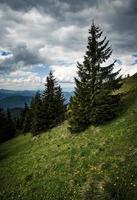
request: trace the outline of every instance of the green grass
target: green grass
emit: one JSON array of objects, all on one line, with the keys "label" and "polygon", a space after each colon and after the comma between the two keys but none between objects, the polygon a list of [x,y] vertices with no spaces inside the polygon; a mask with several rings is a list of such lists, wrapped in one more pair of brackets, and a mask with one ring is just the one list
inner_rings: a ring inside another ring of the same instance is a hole
[{"label": "green grass", "polygon": [[22,135],[5,143],[0,145],[0,199],[3,200],[56,200],[80,200],[84,199],[103,200],[136,200],[137,196],[137,113],[137,90],[126,94],[123,98],[126,108],[123,112],[122,115],[108,124],[98,127],[94,127],[92,126],[84,132],[78,135],[71,135],[67,128],[67,122],[57,127],[46,133],[41,134],[40,137],[33,139],[31,134],[24,136]]},{"label": "green grass", "polygon": [[134,75],[130,77],[125,79],[124,82],[124,83],[120,91],[122,92],[126,92],[130,91],[137,90],[137,73],[135,74]]}]

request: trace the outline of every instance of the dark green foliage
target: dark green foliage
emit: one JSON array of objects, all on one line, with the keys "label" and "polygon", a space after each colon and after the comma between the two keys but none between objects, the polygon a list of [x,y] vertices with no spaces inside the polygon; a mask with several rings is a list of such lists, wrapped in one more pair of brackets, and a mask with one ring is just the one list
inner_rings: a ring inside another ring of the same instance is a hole
[{"label": "dark green foliage", "polygon": [[0,110],[0,142],[6,141],[7,134],[6,127],[6,122],[7,122],[5,113],[4,112],[1,108]]},{"label": "dark green foliage", "polygon": [[18,130],[19,131],[21,127],[20,126],[20,117],[16,117],[18,118],[15,118],[15,124],[16,130]]},{"label": "dark green foliage", "polygon": [[56,105],[55,104],[55,91],[56,93],[55,84],[56,84],[55,79],[53,76],[53,75],[50,71],[50,73],[46,80],[45,87],[45,91],[44,91],[42,100],[43,102],[43,110],[45,114],[44,116],[46,125],[45,129],[48,129],[54,127],[55,123],[55,114],[56,116],[55,109]]},{"label": "dark green foliage", "polygon": [[65,109],[64,100],[65,102],[64,96],[62,90],[60,86],[59,86],[57,87],[56,88],[56,94],[55,99],[56,109],[55,107],[56,117],[55,124],[58,124],[64,121],[65,115]]},{"label": "dark green foliage", "polygon": [[107,66],[102,67],[102,63],[104,63],[110,56],[112,52],[111,48],[108,46],[109,42],[105,38],[101,40],[103,31],[93,23],[89,32],[88,42],[86,54],[84,58],[83,64],[77,63],[78,71],[78,78],[75,78],[76,85],[74,95],[71,99],[68,111],[68,115],[70,127],[71,132],[78,132],[82,131],[90,125],[93,124],[98,124],[114,118],[116,116],[117,110],[119,104],[120,98],[117,94],[114,95],[114,91],[121,87],[121,77],[118,77],[119,71],[113,72],[115,62]]},{"label": "dark green foliage", "polygon": [[7,110],[7,117],[6,115],[7,119],[7,129],[9,133],[10,135],[11,133],[11,137],[14,137],[15,133],[16,133],[14,120],[12,119],[11,114],[9,110]]},{"label": "dark green foliage", "polygon": [[31,125],[32,119],[30,109],[29,107],[28,110],[26,112],[23,124],[22,131],[24,133],[26,133],[30,131],[31,129]]},{"label": "dark green foliage", "polygon": [[32,128],[31,128],[33,136],[38,134],[42,132],[42,131],[46,131],[54,127],[60,123],[64,120],[65,113],[64,98],[61,88],[57,83],[51,71],[49,75],[47,78],[45,85],[45,90],[42,96],[41,96],[39,92],[37,92],[35,97],[32,100],[30,110],[31,110],[32,122]]},{"label": "dark green foliage", "polygon": [[34,136],[40,133],[43,129],[43,117],[42,102],[41,97],[39,92],[37,92],[35,96],[32,100],[30,108],[31,112],[32,124],[31,129],[33,136]]},{"label": "dark green foliage", "polygon": [[48,77],[47,78],[45,86],[45,90],[43,94],[42,102],[43,106],[43,111],[44,115],[43,117],[44,119],[43,124],[44,130],[49,129],[55,126],[64,120],[65,109],[64,102],[64,97],[61,88],[57,83],[57,82],[54,77],[52,73],[53,72],[50,72]]},{"label": "dark green foliage", "polygon": [[14,137],[16,133],[15,126],[10,114],[9,109],[6,114],[1,108],[0,110],[0,143],[3,142],[4,142]]},{"label": "dark green foliage", "polygon": [[25,105],[23,109],[22,108],[21,116],[17,118],[16,123],[16,128],[23,133],[26,133],[30,131],[31,127],[31,121],[32,121],[30,108],[29,107],[26,102]]},{"label": "dark green foliage", "polygon": [[63,121],[65,117],[65,112],[64,97],[61,88],[57,83],[52,73],[51,71],[49,75],[47,78],[45,85],[45,90],[42,96],[38,91],[36,94],[34,98],[32,98],[31,104],[29,108],[27,104],[26,103],[24,109],[22,110],[21,117],[16,119],[16,128],[23,133],[28,133],[26,132],[32,131],[33,136],[37,135],[43,131],[46,131],[51,128],[54,127]]},{"label": "dark green foliage", "polygon": [[24,107],[21,113],[20,120],[20,129],[23,129],[23,125],[25,118],[25,116],[28,110],[29,109],[27,104],[25,103]]},{"label": "dark green foliage", "polygon": [[29,105],[28,107],[27,103],[25,103],[25,106],[22,112],[22,120],[21,118],[22,122],[21,121],[22,125],[22,132],[24,133],[28,133],[26,132],[30,131],[31,125],[31,115]]}]

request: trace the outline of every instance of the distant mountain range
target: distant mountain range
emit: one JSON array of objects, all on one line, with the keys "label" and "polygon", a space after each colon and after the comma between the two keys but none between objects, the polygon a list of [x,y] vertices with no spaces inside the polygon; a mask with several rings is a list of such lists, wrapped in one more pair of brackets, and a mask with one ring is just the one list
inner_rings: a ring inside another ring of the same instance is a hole
[{"label": "distant mountain range", "polygon": [[[20,91],[8,90],[0,89],[0,107],[4,109],[10,108],[8,109],[19,108],[23,108],[25,103],[30,104],[32,97],[35,95],[36,91],[32,90],[34,91],[30,91],[24,90],[26,91]],[[64,92],[65,102],[66,103],[68,103],[70,98],[73,94],[73,92]]]},{"label": "distant mountain range", "polygon": [[32,97],[33,96],[8,96],[10,97],[6,97],[0,100],[0,107],[5,108],[3,109],[10,108],[15,108],[24,107],[25,102],[28,104],[30,104]]},{"label": "distant mountain range", "polygon": [[34,90],[30,90],[18,91],[10,90],[0,89],[0,100],[6,98],[6,97],[17,96],[30,96],[31,97],[35,95],[36,91]]}]

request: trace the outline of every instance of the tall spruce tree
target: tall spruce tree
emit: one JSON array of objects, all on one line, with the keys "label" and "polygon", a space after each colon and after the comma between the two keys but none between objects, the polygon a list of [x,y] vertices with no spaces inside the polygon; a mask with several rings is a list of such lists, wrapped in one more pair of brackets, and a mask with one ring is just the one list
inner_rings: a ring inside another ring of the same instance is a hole
[{"label": "tall spruce tree", "polygon": [[45,92],[44,90],[42,101],[43,99],[43,110],[44,116],[42,117],[46,120],[43,120],[43,121],[45,128],[45,129],[49,129],[55,126],[59,123],[64,120],[64,115],[65,111],[64,100],[63,94],[61,88],[58,84],[52,72],[50,72],[49,75],[46,80],[45,87]]},{"label": "tall spruce tree", "polygon": [[86,54],[85,53],[83,64],[77,63],[78,71],[78,78],[75,78],[75,83],[76,85],[74,95],[71,99],[68,111],[69,121],[69,127],[72,132],[78,132],[82,131],[92,124],[97,124],[102,123],[113,118],[116,114],[120,99],[119,96],[113,92],[121,87],[121,76],[118,77],[119,71],[115,72],[113,71],[115,62],[107,66],[102,67],[102,63],[105,63],[107,59],[111,56],[112,50],[106,37],[102,38],[103,31],[97,26],[93,22],[89,32],[88,42]]}]

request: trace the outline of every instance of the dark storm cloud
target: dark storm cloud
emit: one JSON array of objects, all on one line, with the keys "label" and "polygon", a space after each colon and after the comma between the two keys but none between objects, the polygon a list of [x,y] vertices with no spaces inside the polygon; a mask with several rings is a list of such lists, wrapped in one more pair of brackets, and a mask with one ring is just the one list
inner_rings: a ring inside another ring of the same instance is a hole
[{"label": "dark storm cloud", "polygon": [[129,9],[128,7],[126,11],[127,13],[128,14],[132,14],[130,15],[134,14],[137,15],[137,1],[135,0],[130,0],[129,3]]},{"label": "dark storm cloud", "polygon": [[94,5],[98,5],[98,1],[100,0],[85,0],[87,1],[79,0],[45,0],[26,0],[1,0],[0,3],[6,4],[10,6],[12,8],[16,10],[25,10],[34,7],[43,7],[44,10],[48,12],[54,11],[54,13],[59,12],[59,10],[56,10],[57,7],[61,9],[69,9],[74,12],[83,9],[85,7],[93,6]]},{"label": "dark storm cloud", "polygon": [[[133,51],[137,50],[136,49],[135,42],[137,39],[137,1],[135,0],[83,0],[42,0],[38,0],[40,1],[34,0],[0,0],[1,4],[10,6],[13,10],[26,12],[33,8],[37,8],[41,13],[41,11],[49,14],[56,19],[55,25],[61,26],[68,26],[73,25],[81,27],[88,26],[91,22],[93,17],[97,23],[101,25],[106,24],[104,25],[109,25],[109,28],[106,28],[106,32],[110,33],[110,38],[112,38],[112,43],[114,44],[114,48],[119,49],[119,50],[124,48],[126,52],[126,45],[129,52],[133,46]],[[18,23],[22,23],[21,18],[22,17],[9,15],[7,11],[7,21],[3,23],[3,25],[0,31],[0,35],[5,34],[5,38],[7,29],[3,29],[4,23],[8,26],[8,23],[12,23],[16,22]],[[71,38],[75,38],[76,40],[80,40],[74,36],[69,38],[70,40],[68,41],[65,40],[64,43],[70,45],[70,42]],[[100,13],[103,12],[102,17],[98,16],[98,13]],[[93,8],[95,12],[93,14],[91,10],[89,10],[87,10]],[[116,42],[115,39],[119,33],[119,37]],[[132,33],[133,38],[129,39]],[[119,39],[119,43],[117,42]],[[35,34],[37,33],[32,33]]]},{"label": "dark storm cloud", "polygon": [[[13,56],[1,61],[0,66],[1,73],[14,71],[30,65],[42,64],[46,64],[52,67],[52,65],[58,65],[63,62],[65,67],[69,63],[76,63],[84,54],[87,41],[88,29],[92,22],[93,18],[97,24],[101,26],[108,37],[113,48],[115,56],[119,56],[136,54],[137,50],[137,0],[0,0],[0,47],[5,50],[12,52]],[[58,72],[61,68],[57,68]]]},{"label": "dark storm cloud", "polygon": [[[107,16],[106,14],[106,20],[109,25],[110,23],[110,39],[112,36],[112,41],[114,45],[114,48],[120,52],[122,52],[122,51],[127,53],[130,52],[130,53],[137,52],[137,43],[136,45],[137,37],[137,1],[135,0],[113,0],[112,3],[114,11],[113,13]],[[108,20],[107,18],[108,16]]]},{"label": "dark storm cloud", "polygon": [[[17,10],[25,10],[25,11],[33,8],[42,9],[47,13],[48,13],[56,18],[59,18],[62,22],[71,24],[71,23],[75,24],[76,23],[80,25],[81,26],[86,24],[84,23],[88,21],[88,18],[84,18],[84,16],[80,17],[81,16],[74,16],[77,14],[76,13],[81,11],[87,8],[93,8],[93,7],[97,9],[96,12],[100,12],[101,11],[100,6],[104,5],[105,8],[104,11],[104,19],[104,23],[109,23],[110,22],[112,26],[112,30],[110,31],[119,31],[123,32],[124,31],[131,32],[135,31],[135,28],[137,31],[137,1],[135,0],[83,0],[45,0],[38,0],[40,1],[34,0],[0,0],[0,3],[10,6],[12,9]],[[92,12],[89,20],[91,21],[94,17],[96,21],[96,16],[92,15]],[[109,12],[113,9],[114,9],[114,13]],[[71,15],[67,15],[70,11]],[[106,4],[107,6],[106,8],[105,6]]]},{"label": "dark storm cloud", "polygon": [[9,56],[11,57],[5,59],[4,61],[0,63],[0,74],[2,74],[9,73],[9,72],[18,70],[23,67],[25,66],[29,66],[39,64],[41,62],[36,52],[34,50],[33,52],[29,50],[25,44],[23,44],[18,46],[12,50],[12,56]]},{"label": "dark storm cloud", "polygon": [[117,1],[113,1],[115,12],[112,16],[110,16],[111,21],[114,26],[114,27],[111,28],[115,28],[114,31],[116,30],[117,31],[135,33],[137,29],[137,1],[135,0],[119,0],[118,2],[120,2],[119,7],[118,4],[115,4]]},{"label": "dark storm cloud", "polygon": [[33,5],[29,3],[31,2],[27,2],[27,0],[0,0],[0,3],[3,4],[10,6],[12,9],[19,10],[21,10],[24,9],[22,10],[26,9],[24,10],[31,8],[32,6]]},{"label": "dark storm cloud", "polygon": [[34,8],[35,6],[35,8],[44,10],[47,13],[49,13],[54,16],[59,17],[64,13],[61,11],[68,9],[69,5],[64,1],[64,2],[60,2],[60,0],[0,0],[0,3],[10,6],[13,9],[19,11],[29,11],[27,10]]},{"label": "dark storm cloud", "polygon": [[68,4],[71,11],[76,12],[88,7],[94,6],[98,6],[98,0],[85,0],[87,1],[79,0],[80,1],[74,0],[60,0],[60,1],[65,3],[66,2]]},{"label": "dark storm cloud", "polygon": [[13,50],[13,57],[15,62],[19,62],[20,61],[24,62],[25,65],[29,65],[29,64],[33,65],[34,64],[38,64],[40,61],[38,57],[36,52],[35,51],[31,52],[27,47],[25,44],[23,44],[18,46],[14,49]]}]

